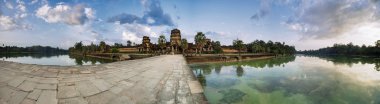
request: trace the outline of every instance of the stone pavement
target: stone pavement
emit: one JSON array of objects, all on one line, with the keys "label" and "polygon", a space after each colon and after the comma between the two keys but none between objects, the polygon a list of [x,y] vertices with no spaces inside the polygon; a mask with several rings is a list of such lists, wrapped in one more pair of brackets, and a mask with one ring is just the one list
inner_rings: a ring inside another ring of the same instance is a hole
[{"label": "stone pavement", "polygon": [[154,57],[136,60],[124,61],[98,65],[84,66],[53,66],[39,65],[23,64],[12,62],[0,61],[0,104],[86,104],[172,104],[199,104],[206,103],[203,94],[203,90],[199,82],[193,76],[192,72],[188,67],[184,58],[180,55],[163,55]]}]

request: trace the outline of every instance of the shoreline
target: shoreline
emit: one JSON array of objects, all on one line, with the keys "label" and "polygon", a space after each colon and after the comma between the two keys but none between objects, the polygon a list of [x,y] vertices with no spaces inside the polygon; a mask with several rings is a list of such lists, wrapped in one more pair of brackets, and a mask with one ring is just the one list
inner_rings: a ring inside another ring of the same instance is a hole
[{"label": "shoreline", "polygon": [[189,64],[200,63],[213,63],[228,62],[232,62],[245,61],[249,60],[264,59],[276,57],[276,55],[270,54],[246,54],[242,55],[234,54],[223,55],[217,54],[204,54],[206,55],[196,56],[184,56]]},{"label": "shoreline", "polygon": [[265,59],[275,58],[277,56],[262,56],[264,57],[259,57],[246,59],[238,60],[223,61],[216,61],[202,62],[188,62],[188,65],[203,64],[218,63],[222,63],[233,62],[248,61],[258,60]]}]

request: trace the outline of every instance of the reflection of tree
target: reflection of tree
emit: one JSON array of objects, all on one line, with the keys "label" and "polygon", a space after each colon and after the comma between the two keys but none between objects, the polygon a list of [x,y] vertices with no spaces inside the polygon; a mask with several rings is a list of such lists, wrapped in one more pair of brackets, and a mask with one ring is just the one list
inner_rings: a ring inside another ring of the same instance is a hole
[{"label": "reflection of tree", "polygon": [[91,60],[91,64],[94,65],[96,64],[96,60]]},{"label": "reflection of tree", "polygon": [[380,71],[380,63],[375,63],[375,70]]},{"label": "reflection of tree", "polygon": [[236,73],[238,77],[240,77],[244,74],[244,70],[242,66],[240,65],[238,65],[236,69]]},{"label": "reflection of tree", "polygon": [[78,55],[74,55],[70,54],[69,56],[70,57],[68,58],[75,59],[76,64],[79,65],[84,65],[82,64],[91,62],[92,65],[93,63],[93,65],[97,63],[98,62],[102,64],[105,63],[113,62],[113,60],[104,59],[89,57]]},{"label": "reflection of tree", "polygon": [[195,74],[197,78],[203,86],[206,86],[206,79],[204,75],[203,76],[203,72],[202,69],[195,69]]},{"label": "reflection of tree", "polygon": [[218,74],[220,74],[222,67],[221,65],[217,65],[216,67],[215,65],[215,72]]},{"label": "reflection of tree", "polygon": [[83,63],[82,58],[78,57],[76,57],[75,60],[76,65],[83,65]]},{"label": "reflection of tree", "polygon": [[344,64],[350,66],[348,67],[352,67],[355,64],[360,64],[358,63],[365,64],[374,64],[375,66],[374,70],[380,71],[380,60],[373,57],[369,57],[353,56],[342,56],[336,55],[332,56],[334,55],[326,56],[311,56],[307,55],[307,57],[318,57],[318,58],[333,62],[333,64],[337,65],[338,64]]},{"label": "reflection of tree", "polygon": [[283,56],[285,57],[280,57],[267,59],[263,59],[251,61],[234,62],[228,63],[223,63],[223,67],[224,66],[239,65],[248,66],[256,68],[262,68],[267,67],[271,68],[277,66],[281,66],[285,64],[286,63],[291,62],[295,60],[295,56]]},{"label": "reflection of tree", "polygon": [[212,70],[212,66],[207,65],[203,65],[202,69],[204,70],[202,70],[205,75],[207,75],[211,74]]},{"label": "reflection of tree", "polygon": [[67,55],[63,53],[0,53],[0,58],[7,58],[5,59],[10,58],[25,57],[30,57],[38,59],[46,57],[47,58],[53,57],[55,56],[57,57],[61,55]]}]

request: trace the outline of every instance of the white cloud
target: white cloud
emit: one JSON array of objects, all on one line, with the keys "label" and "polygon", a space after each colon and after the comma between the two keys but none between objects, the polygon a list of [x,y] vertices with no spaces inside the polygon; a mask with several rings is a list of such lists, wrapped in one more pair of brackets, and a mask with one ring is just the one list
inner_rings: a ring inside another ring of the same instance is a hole
[{"label": "white cloud", "polygon": [[303,38],[314,38],[318,39],[335,38],[341,36],[354,29],[360,28],[357,26],[362,26],[363,23],[370,22],[377,22],[379,16],[377,15],[379,10],[376,9],[379,5],[374,2],[370,0],[335,0],[331,1],[327,0],[317,0],[319,1],[312,0],[310,1],[306,0],[295,4],[300,5],[295,8],[295,15],[288,19],[285,24],[291,29],[296,31],[302,34]]},{"label": "white cloud", "polygon": [[152,28],[148,26],[140,24],[126,24],[121,26],[125,26],[125,30],[123,30],[122,35],[122,39],[125,41],[129,40],[136,43],[141,43],[143,35],[144,36],[148,36],[152,38],[157,38],[158,36],[159,35],[154,32],[153,32]]},{"label": "white cloud", "polygon": [[31,0],[30,4],[34,4],[38,2],[38,0]]},{"label": "white cloud", "polygon": [[8,16],[0,16],[0,29],[3,30],[11,30],[17,27],[16,23],[13,19]]},{"label": "white cloud", "polygon": [[8,16],[0,15],[0,31],[8,31],[18,29],[30,29],[30,25],[24,24],[18,24],[15,19],[12,18]]},{"label": "white cloud", "polygon": [[95,13],[93,9],[84,7],[83,5],[76,5],[72,7],[68,5],[64,4],[61,3],[54,7],[51,7],[47,4],[46,4],[39,8],[36,12],[36,16],[42,19],[46,22],[51,23],[63,23],[71,25],[82,25],[86,22],[94,19],[95,17]]},{"label": "white cloud", "polygon": [[14,9],[13,5],[9,2],[5,2],[5,6],[9,9]]}]

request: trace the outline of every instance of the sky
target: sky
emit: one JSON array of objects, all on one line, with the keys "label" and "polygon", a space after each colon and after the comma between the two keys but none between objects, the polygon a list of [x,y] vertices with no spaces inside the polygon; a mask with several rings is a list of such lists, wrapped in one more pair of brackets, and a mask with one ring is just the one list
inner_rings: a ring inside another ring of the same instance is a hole
[{"label": "sky", "polygon": [[137,43],[141,43],[143,36],[149,36],[155,44],[159,35],[165,35],[169,41],[170,34],[170,30],[177,28],[181,30],[182,38],[186,38],[189,42],[193,42],[197,32],[203,32],[209,38],[215,41],[219,41],[224,45],[231,45],[234,39],[240,39],[247,43],[251,42],[257,39],[267,41],[269,40],[281,42],[295,46],[297,50],[317,49],[322,47],[331,46],[335,43],[342,43],[346,44],[352,42],[357,45],[374,45],[375,40],[380,40],[380,0],[0,0],[0,43],[7,45],[25,46],[38,45],[66,48],[73,46],[77,42],[82,41],[84,44],[97,43],[104,40],[107,44],[120,43],[126,44],[128,40]]}]

